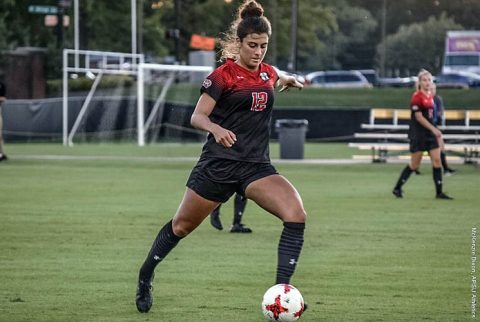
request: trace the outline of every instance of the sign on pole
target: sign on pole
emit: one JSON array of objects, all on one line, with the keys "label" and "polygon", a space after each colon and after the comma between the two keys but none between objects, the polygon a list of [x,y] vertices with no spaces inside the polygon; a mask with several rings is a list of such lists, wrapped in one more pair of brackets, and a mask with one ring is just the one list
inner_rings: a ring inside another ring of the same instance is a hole
[{"label": "sign on pole", "polygon": [[[45,26],[50,27],[52,27],[57,26],[58,22],[58,17],[55,15],[46,15],[44,19],[44,22]],[[70,17],[66,15],[64,15],[63,18],[63,25],[64,27],[68,27],[70,23]]]},{"label": "sign on pole", "polygon": [[55,6],[34,5],[29,5],[31,6],[28,6],[28,11],[29,13],[40,14],[57,14],[57,7]]}]

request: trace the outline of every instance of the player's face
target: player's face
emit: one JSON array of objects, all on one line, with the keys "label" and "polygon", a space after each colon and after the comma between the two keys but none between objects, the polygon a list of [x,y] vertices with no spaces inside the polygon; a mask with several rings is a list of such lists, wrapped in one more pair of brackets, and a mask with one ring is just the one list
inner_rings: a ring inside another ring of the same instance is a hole
[{"label": "player's face", "polygon": [[240,43],[239,59],[238,62],[241,66],[253,71],[257,70],[261,62],[262,62],[267,51],[269,38],[266,33],[259,34],[253,33],[247,35]]},{"label": "player's face", "polygon": [[425,92],[429,92],[432,84],[432,79],[430,75],[426,74],[421,76],[419,81],[420,83],[420,89]]}]

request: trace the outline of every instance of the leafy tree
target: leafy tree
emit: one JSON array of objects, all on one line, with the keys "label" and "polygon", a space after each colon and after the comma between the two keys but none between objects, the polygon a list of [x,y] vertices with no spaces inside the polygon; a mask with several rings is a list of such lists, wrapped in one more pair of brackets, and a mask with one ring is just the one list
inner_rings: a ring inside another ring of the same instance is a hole
[{"label": "leafy tree", "polygon": [[330,46],[327,57],[330,57],[325,66],[330,69],[337,69],[342,68],[347,69],[359,69],[369,67],[368,60],[368,50],[364,49],[364,45],[368,40],[369,35],[377,27],[377,23],[368,10],[358,7],[354,7],[344,4],[336,9],[336,17],[338,26],[338,30],[331,34],[327,39]]},{"label": "leafy tree", "polygon": [[[414,74],[421,68],[425,68],[436,74],[439,71],[441,64],[446,31],[453,30],[463,29],[463,27],[443,13],[438,19],[432,16],[427,21],[420,23],[415,23],[405,26],[401,26],[398,32],[387,37],[385,41],[386,51],[386,68],[396,72],[394,74],[401,74],[410,75]],[[379,60],[380,50],[384,43],[380,43],[377,58]]]}]

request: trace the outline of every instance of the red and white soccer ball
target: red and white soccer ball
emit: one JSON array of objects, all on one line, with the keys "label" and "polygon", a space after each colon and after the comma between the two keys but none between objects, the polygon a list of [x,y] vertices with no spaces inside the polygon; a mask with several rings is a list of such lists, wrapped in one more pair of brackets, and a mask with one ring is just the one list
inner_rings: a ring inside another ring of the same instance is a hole
[{"label": "red and white soccer ball", "polygon": [[298,321],[304,310],[304,300],[299,290],[293,286],[288,284],[277,284],[268,289],[264,295],[262,303],[262,308],[264,316],[268,321],[276,321],[287,322]]}]

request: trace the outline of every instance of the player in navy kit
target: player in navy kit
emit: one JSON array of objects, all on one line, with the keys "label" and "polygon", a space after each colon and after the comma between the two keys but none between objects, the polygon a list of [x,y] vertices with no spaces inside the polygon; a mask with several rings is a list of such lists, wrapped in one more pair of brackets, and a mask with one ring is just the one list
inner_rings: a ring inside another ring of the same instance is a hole
[{"label": "player in navy kit", "polygon": [[[243,215],[247,202],[247,198],[236,192],[234,199],[234,216],[232,225],[230,229],[230,233],[250,233],[253,231],[249,227],[245,226],[242,222]],[[215,228],[219,230],[223,230],[223,226],[220,217],[220,212],[221,204],[210,214],[210,219],[211,225]]]},{"label": "player in navy kit", "polygon": [[436,190],[436,198],[441,199],[453,199],[442,192],[442,167],[440,157],[440,146],[443,145],[442,133],[435,127],[434,120],[434,106],[433,97],[430,92],[432,81],[432,75],[426,70],[422,69],[419,73],[418,78],[417,90],[413,95],[411,101],[411,119],[409,129],[410,148],[411,156],[410,164],[404,168],[393,190],[393,194],[398,198],[402,198],[403,194],[402,187],[411,175],[420,165],[424,151],[428,151],[431,161],[433,169],[433,178]]},{"label": "player in navy kit", "polygon": [[204,219],[220,204],[228,200],[234,193],[238,193],[250,199],[282,221],[284,226],[278,246],[278,259],[276,277],[276,283],[289,283],[295,269],[303,244],[306,215],[300,195],[291,183],[277,172],[270,162],[269,155],[269,138],[271,117],[274,100],[274,88],[277,84],[281,86],[281,91],[291,87],[302,88],[302,84],[297,81],[295,77],[280,73],[273,67],[262,62],[267,50],[271,29],[270,23],[263,13],[263,8],[255,1],[246,1],[239,7],[237,20],[232,24],[228,36],[222,44],[222,57],[227,61],[206,78],[201,89],[201,94],[191,118],[192,126],[209,132],[198,163],[193,169],[187,181],[187,187],[182,201],[174,217],[159,232],[140,270],[136,298],[137,309],[141,312],[148,312],[152,304],[152,282],[155,268],[179,242],[201,224]]},{"label": "player in navy kit", "polygon": [[[433,97],[434,107],[434,111],[433,124],[437,127],[441,125],[444,113],[444,109],[442,97],[437,94],[436,88],[436,84],[432,83],[430,91]],[[440,147],[440,155],[443,172],[445,176],[450,176],[456,173],[456,170],[449,167],[447,162],[444,144],[441,140],[439,143]]]}]

